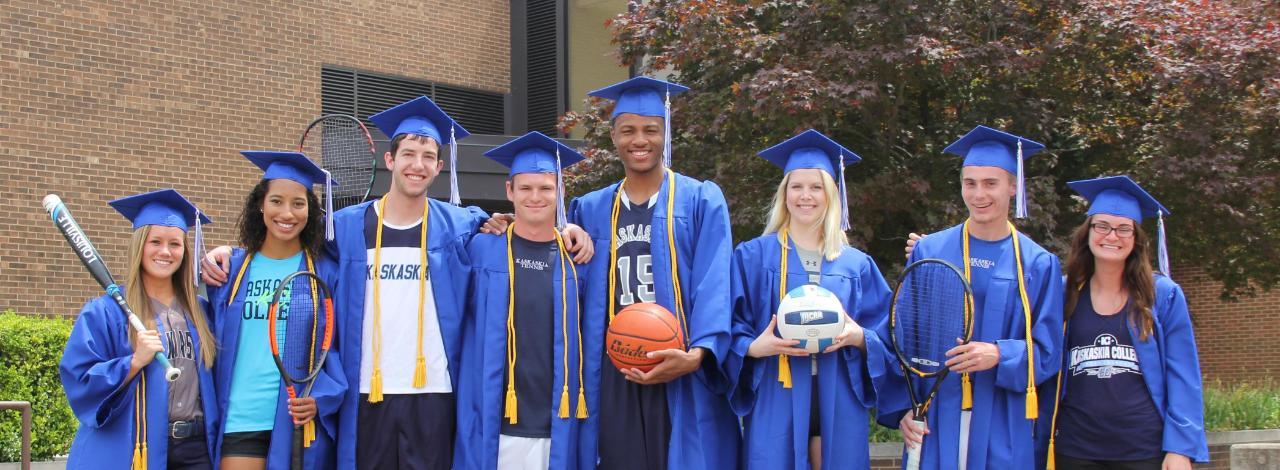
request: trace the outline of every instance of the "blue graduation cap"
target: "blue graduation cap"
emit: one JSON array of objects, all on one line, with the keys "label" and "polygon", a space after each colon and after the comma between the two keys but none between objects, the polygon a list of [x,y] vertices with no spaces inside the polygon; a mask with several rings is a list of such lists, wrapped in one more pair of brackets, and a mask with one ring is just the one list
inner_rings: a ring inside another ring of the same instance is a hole
[{"label": "blue graduation cap", "polygon": [[587,93],[590,96],[614,100],[616,104],[611,114],[611,119],[625,113],[655,117],[664,117],[664,167],[671,167],[671,116],[670,97],[688,91],[688,87],[647,77],[636,77]]},{"label": "blue graduation cap", "polygon": [[[189,227],[195,227],[195,237],[193,251],[195,257],[203,256],[203,240],[202,225],[213,222],[193,204],[174,189],[163,189],[112,200],[108,203],[127,219],[131,221],[135,230],[148,225],[154,225],[180,228],[185,233]],[[199,283],[199,261],[193,260],[194,283]]]},{"label": "blue graduation cap", "polygon": [[944,151],[964,158],[963,166],[992,166],[1001,168],[1017,176],[1016,218],[1027,218],[1023,163],[1024,158],[1039,152],[1046,147],[1041,143],[985,126],[979,125],[944,149]]},{"label": "blue graduation cap", "polygon": [[409,134],[432,138],[440,145],[448,145],[450,153],[450,180],[451,186],[450,203],[456,206],[461,204],[457,175],[457,141],[471,134],[426,96],[422,96],[370,116],[370,120],[391,140],[402,134]]},{"label": "blue graduation cap", "polygon": [[294,181],[309,189],[316,184],[325,184],[326,239],[330,241],[334,239],[332,198],[333,186],[338,185],[328,171],[317,165],[304,154],[299,152],[271,151],[240,151],[246,158],[264,172],[263,180],[284,179]]},{"label": "blue graduation cap", "polygon": [[1170,274],[1165,231],[1163,216],[1172,213],[1152,196],[1126,175],[1118,175],[1087,180],[1069,181],[1067,185],[1090,202],[1087,215],[1106,214],[1129,218],[1140,224],[1144,217],[1155,216],[1158,221],[1158,261],[1160,271],[1166,275]]},{"label": "blue graduation cap", "polygon": [[581,154],[569,147],[537,131],[532,131],[484,153],[484,156],[510,168],[509,177],[513,177],[518,174],[533,173],[549,173],[557,175],[557,228],[563,228],[567,221],[564,203],[564,189],[562,169],[585,160]]},{"label": "blue graduation cap", "polygon": [[818,169],[824,171],[838,183],[842,209],[841,229],[849,230],[848,206],[844,170],[846,165],[857,164],[862,158],[816,130],[809,129],[785,141],[759,152],[759,156],[784,169],[784,174],[797,169]]}]

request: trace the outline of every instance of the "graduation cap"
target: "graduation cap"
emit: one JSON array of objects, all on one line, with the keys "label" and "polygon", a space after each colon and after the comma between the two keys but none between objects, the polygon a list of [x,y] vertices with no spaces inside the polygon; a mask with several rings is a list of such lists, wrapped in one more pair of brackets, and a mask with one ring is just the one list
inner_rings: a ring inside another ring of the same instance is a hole
[{"label": "graduation cap", "polygon": [[325,184],[326,239],[330,241],[334,240],[332,197],[333,186],[338,184],[332,177],[328,171],[317,165],[304,154],[299,152],[269,151],[240,151],[244,156],[252,163],[264,171],[263,180],[285,179],[296,182],[309,189],[316,184]]},{"label": "graduation cap", "polygon": [[962,137],[946,147],[944,151],[964,158],[963,166],[990,166],[1002,168],[1017,177],[1016,218],[1027,218],[1025,183],[1023,159],[1046,148],[1041,143],[985,126],[979,125]]},{"label": "graduation cap", "polygon": [[450,203],[456,206],[461,204],[457,175],[457,141],[471,134],[426,96],[421,96],[373,115],[369,119],[386,135],[393,140],[400,135],[407,134],[433,138],[439,145],[448,145],[450,154]]},{"label": "graduation cap", "polygon": [[611,119],[625,113],[664,118],[664,167],[671,168],[671,112],[670,97],[685,92],[690,89],[677,84],[646,77],[636,77],[591,92],[587,95],[617,101],[611,115]]},{"label": "graduation cap", "polygon": [[1119,175],[1086,180],[1071,181],[1066,184],[1091,203],[1086,215],[1105,214],[1129,218],[1140,224],[1144,217],[1155,216],[1158,221],[1158,261],[1160,271],[1167,276],[1170,272],[1163,215],[1172,214],[1169,210],[1163,206],[1152,196],[1126,175]]},{"label": "graduation cap", "polygon": [[759,152],[759,156],[782,168],[785,174],[797,169],[818,169],[824,171],[838,183],[842,209],[841,230],[849,230],[848,206],[844,170],[846,166],[860,162],[862,158],[816,130],[809,129],[785,141]]},{"label": "graduation cap", "polygon": [[557,216],[556,223],[558,228],[563,228],[567,220],[564,203],[564,189],[562,169],[584,160],[583,156],[573,149],[537,131],[533,131],[483,153],[485,156],[509,168],[509,178],[518,174],[533,173],[548,173],[556,175],[557,185]]},{"label": "graduation cap", "polygon": [[[194,256],[203,256],[203,242],[202,225],[212,222],[201,210],[174,189],[163,189],[112,200],[108,203],[127,219],[131,221],[135,230],[144,226],[153,225],[179,228],[186,233],[189,227],[195,227],[195,237],[193,250]],[[199,261],[193,260],[194,283],[199,283]]]}]

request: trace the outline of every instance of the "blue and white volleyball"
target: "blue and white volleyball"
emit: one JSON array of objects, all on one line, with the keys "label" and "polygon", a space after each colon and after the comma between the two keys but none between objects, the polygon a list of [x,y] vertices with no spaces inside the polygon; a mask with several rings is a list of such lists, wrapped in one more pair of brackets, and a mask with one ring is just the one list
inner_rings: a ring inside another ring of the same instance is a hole
[{"label": "blue and white volleyball", "polygon": [[838,298],[831,291],[816,285],[803,285],[788,292],[779,304],[777,329],[780,338],[800,340],[798,347],[806,350],[811,353],[818,353],[831,345],[844,328],[845,311]]}]

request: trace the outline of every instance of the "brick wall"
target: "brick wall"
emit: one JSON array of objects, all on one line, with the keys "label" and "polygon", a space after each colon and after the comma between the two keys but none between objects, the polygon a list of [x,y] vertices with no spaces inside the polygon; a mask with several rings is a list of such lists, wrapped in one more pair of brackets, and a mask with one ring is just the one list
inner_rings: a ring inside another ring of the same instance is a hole
[{"label": "brick wall", "polygon": [[368,1],[82,1],[56,2],[15,0],[0,9],[0,195],[0,308],[13,308],[23,313],[74,314],[83,302],[99,292],[39,207],[46,193],[59,193],[119,276],[130,226],[105,204],[112,198],[172,186],[192,199],[216,220],[208,229],[210,243],[229,243],[241,200],[260,174],[236,152],[246,149],[293,149],[305,125],[320,112],[320,66],[330,64],[505,93],[509,86],[509,3],[499,0],[452,2],[434,0]]},{"label": "brick wall", "polygon": [[1255,297],[1242,297],[1236,301],[1220,300],[1221,284],[1208,279],[1201,269],[1174,269],[1174,278],[1184,289],[1193,321],[1202,370],[1206,382],[1221,380],[1225,382],[1256,381],[1275,378],[1280,373],[1280,309],[1280,289],[1260,293]]}]

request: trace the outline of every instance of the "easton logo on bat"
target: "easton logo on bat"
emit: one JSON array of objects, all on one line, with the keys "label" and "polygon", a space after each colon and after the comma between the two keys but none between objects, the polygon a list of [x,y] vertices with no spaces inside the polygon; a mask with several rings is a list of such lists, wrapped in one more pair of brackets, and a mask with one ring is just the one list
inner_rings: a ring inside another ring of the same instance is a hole
[{"label": "easton logo on bat", "polygon": [[59,212],[57,222],[64,231],[83,260],[87,263],[96,262],[98,259],[91,244],[85,235],[76,225],[71,217],[65,212]]}]

